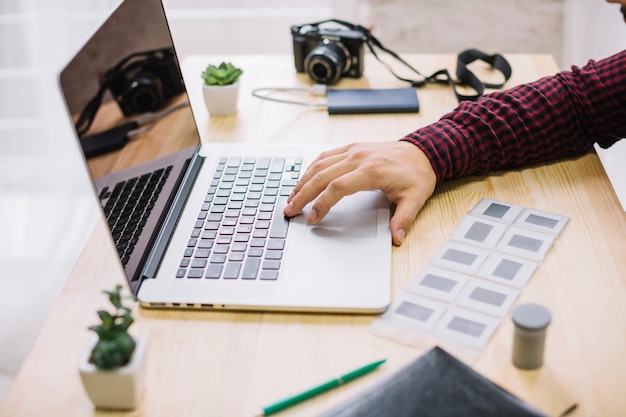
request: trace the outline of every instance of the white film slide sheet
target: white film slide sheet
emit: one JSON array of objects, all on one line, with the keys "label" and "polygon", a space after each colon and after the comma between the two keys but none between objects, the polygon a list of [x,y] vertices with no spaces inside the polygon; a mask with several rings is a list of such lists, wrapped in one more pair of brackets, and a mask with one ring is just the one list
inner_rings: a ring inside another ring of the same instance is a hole
[{"label": "white film slide sheet", "polygon": [[507,225],[500,222],[494,221],[487,218],[470,215],[466,215],[456,228],[451,237],[454,240],[466,244],[478,246],[487,249],[492,249],[496,246],[507,229]]},{"label": "white film slide sheet", "polygon": [[476,276],[504,284],[513,286],[517,288],[523,288],[531,277],[538,265],[538,263],[530,260],[516,257],[512,255],[495,252],[491,252],[479,269]]},{"label": "white film slide sheet", "polygon": [[473,214],[489,218],[493,220],[498,220],[507,223],[511,223],[516,220],[524,209],[524,208],[520,206],[498,201],[484,198],[479,201],[479,203],[469,212]]},{"label": "white film slide sheet", "polygon": [[457,343],[479,349],[484,347],[496,329],[499,324],[500,320],[497,318],[473,311],[461,308],[452,308],[447,310],[443,317],[437,324],[434,330],[436,335]]},{"label": "white film slide sheet", "polygon": [[484,198],[461,220],[448,239],[414,277],[385,313],[376,322],[378,334],[405,343],[408,339],[416,346],[424,340],[437,338],[475,349],[483,348],[522,292],[544,258],[569,221],[569,217]]},{"label": "white film slide sheet", "polygon": [[515,222],[518,225],[526,227],[550,234],[559,235],[570,219],[565,216],[534,209],[526,209]]},{"label": "white film slide sheet", "polygon": [[477,270],[489,253],[487,250],[477,247],[452,241],[447,241],[433,257],[430,262],[441,267],[465,273],[472,274]]},{"label": "white film slide sheet", "polygon": [[504,317],[515,300],[520,293],[519,289],[482,280],[476,278],[469,283],[458,296],[457,304],[475,310],[499,317]]},{"label": "white film slide sheet", "polygon": [[384,314],[382,318],[385,320],[390,320],[396,323],[413,330],[424,331],[430,331],[435,324],[445,312],[447,307],[445,303],[440,302],[424,297],[420,297],[410,293],[404,293],[399,296],[388,310]]},{"label": "white film slide sheet", "polygon": [[417,294],[423,295],[445,301],[452,302],[456,297],[464,286],[471,278],[471,276],[431,265],[427,265],[416,275],[407,287],[407,291]]},{"label": "white film slide sheet", "polygon": [[498,247],[499,251],[505,253],[536,261],[541,261],[545,256],[554,241],[555,236],[519,227],[512,226],[507,230]]}]

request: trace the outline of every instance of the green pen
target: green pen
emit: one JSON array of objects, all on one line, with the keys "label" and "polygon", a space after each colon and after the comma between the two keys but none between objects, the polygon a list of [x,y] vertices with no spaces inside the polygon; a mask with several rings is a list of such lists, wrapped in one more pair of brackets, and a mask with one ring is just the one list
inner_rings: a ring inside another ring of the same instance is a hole
[{"label": "green pen", "polygon": [[374,370],[385,362],[387,360],[385,359],[369,364],[332,380],[312,388],[306,391],[284,399],[273,404],[263,408],[262,412],[255,417],[269,416],[294,405],[309,399],[313,397],[335,388],[360,377]]}]

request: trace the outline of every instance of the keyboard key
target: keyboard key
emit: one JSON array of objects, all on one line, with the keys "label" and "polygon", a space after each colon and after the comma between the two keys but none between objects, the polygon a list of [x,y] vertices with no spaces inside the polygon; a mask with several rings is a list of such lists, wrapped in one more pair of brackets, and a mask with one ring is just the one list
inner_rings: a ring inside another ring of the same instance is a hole
[{"label": "keyboard key", "polygon": [[223,226],[228,226],[233,227],[237,225],[238,221],[238,219],[236,218],[226,217],[228,218],[224,218],[223,223],[222,221]]},{"label": "keyboard key", "polygon": [[224,226],[226,227],[222,227],[219,232],[220,235],[233,235],[235,231],[235,227],[231,226]]},{"label": "keyboard key", "polygon": [[225,263],[226,259],[226,255],[222,254],[214,254],[211,258],[211,264],[221,264]]},{"label": "keyboard key", "polygon": [[273,212],[260,212],[257,217],[257,220],[271,220]]},{"label": "keyboard key", "polygon": [[202,278],[204,271],[203,269],[190,269],[188,273],[188,278]]},{"label": "keyboard key", "polygon": [[205,275],[206,278],[211,279],[218,279],[220,278],[223,267],[223,265],[221,264],[210,264],[207,269],[207,271]]},{"label": "keyboard key", "polygon": [[271,161],[271,158],[259,158],[259,159],[256,166],[260,169],[265,169],[265,170],[269,169]]},{"label": "keyboard key", "polygon": [[198,249],[197,251],[196,249],[195,257],[198,258],[208,258],[210,254],[210,250],[202,249]]},{"label": "keyboard key", "polygon": [[198,244],[198,248],[201,249],[211,249],[213,245],[214,241],[215,240],[207,239],[201,239]]},{"label": "keyboard key", "polygon": [[244,264],[244,268],[242,272],[242,279],[256,279],[258,272],[261,260],[260,258],[248,258]]},{"label": "keyboard key", "polygon": [[282,256],[283,252],[279,250],[267,250],[265,253],[265,259],[278,260],[282,259]]},{"label": "keyboard key", "polygon": [[250,247],[248,251],[248,256],[253,257],[261,257],[263,254],[264,249],[256,247]]},{"label": "keyboard key", "polygon": [[286,238],[288,230],[289,224],[289,219],[282,215],[282,212],[286,204],[286,198],[281,197],[277,205],[277,214],[272,222],[270,233],[270,238]]},{"label": "keyboard key", "polygon": [[251,233],[253,228],[252,225],[244,224],[240,224],[237,228],[237,233]]},{"label": "keyboard key", "polygon": [[220,222],[222,219],[222,214],[220,213],[210,213],[207,219],[208,222]]},{"label": "keyboard key", "polygon": [[272,161],[271,166],[268,170],[273,173],[278,173],[283,172],[285,163],[285,158],[274,158]]},{"label": "keyboard key", "polygon": [[221,235],[217,237],[216,243],[222,245],[226,245],[230,244],[232,240],[232,236],[228,235]]},{"label": "keyboard key", "polygon": [[250,239],[250,234],[244,233],[239,233],[235,235],[235,242],[242,242],[244,243],[249,241]]},{"label": "keyboard key", "polygon": [[277,199],[275,195],[269,195],[265,194],[261,201],[262,205],[271,205],[273,208],[273,206],[276,202]]},{"label": "keyboard key", "polygon": [[239,277],[239,273],[241,269],[241,262],[229,262],[226,266],[225,270],[224,271],[224,279],[236,279]]},{"label": "keyboard key", "polygon": [[242,161],[242,159],[238,157],[233,157],[229,158],[227,163],[226,164],[227,167],[238,167],[241,165]]},{"label": "keyboard key", "polygon": [[274,270],[261,270],[259,277],[260,280],[277,280],[278,276],[278,271]]},{"label": "keyboard key", "polygon": [[265,246],[265,239],[261,239],[255,238],[250,241],[250,246],[253,247],[259,247],[261,248]]},{"label": "keyboard key", "polygon": [[267,244],[267,249],[270,250],[283,250],[285,246],[285,240],[283,239],[270,239]]},{"label": "keyboard key", "polygon": [[229,245],[221,244],[219,245],[215,245],[213,249],[213,252],[217,254],[224,254],[228,253],[229,249]]},{"label": "keyboard key", "polygon": [[252,235],[254,239],[255,238],[266,238],[268,234],[268,230],[266,229],[255,229]]},{"label": "keyboard key", "polygon": [[270,221],[263,220],[265,221],[257,221],[255,224],[255,228],[260,229],[269,229],[270,225]]},{"label": "keyboard key", "polygon": [[245,256],[245,253],[243,252],[231,252],[228,259],[230,261],[236,261],[240,262],[244,260]]},{"label": "keyboard key", "polygon": [[277,270],[279,269],[281,264],[280,261],[272,260],[265,260],[263,263],[263,269],[266,270]]},{"label": "keyboard key", "polygon": [[194,268],[205,268],[207,264],[207,259],[205,258],[195,258],[191,263],[191,267]]},{"label": "keyboard key", "polygon": [[215,230],[204,230],[201,235],[201,239],[210,239],[212,240],[216,238],[217,236],[217,231]]},{"label": "keyboard key", "polygon": [[282,186],[279,192],[279,196],[289,196],[295,187],[291,186]]},{"label": "keyboard key", "polygon": [[237,242],[232,245],[231,250],[233,252],[245,252],[247,249],[247,244],[242,242]]}]

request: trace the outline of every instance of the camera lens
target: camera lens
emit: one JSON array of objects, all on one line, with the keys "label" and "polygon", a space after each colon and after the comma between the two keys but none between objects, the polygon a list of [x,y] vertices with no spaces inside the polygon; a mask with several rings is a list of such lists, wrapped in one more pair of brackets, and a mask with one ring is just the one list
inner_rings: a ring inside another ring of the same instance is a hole
[{"label": "camera lens", "polygon": [[163,102],[164,96],[161,80],[148,74],[139,73],[128,83],[123,95],[123,100],[127,103],[134,113],[140,113],[153,112],[159,110],[163,107]]},{"label": "camera lens", "polygon": [[342,74],[348,71],[350,63],[349,54],[341,44],[324,40],[324,42],[318,45],[310,51],[305,60],[304,65],[309,76],[316,82],[330,85],[334,84],[338,81]]}]

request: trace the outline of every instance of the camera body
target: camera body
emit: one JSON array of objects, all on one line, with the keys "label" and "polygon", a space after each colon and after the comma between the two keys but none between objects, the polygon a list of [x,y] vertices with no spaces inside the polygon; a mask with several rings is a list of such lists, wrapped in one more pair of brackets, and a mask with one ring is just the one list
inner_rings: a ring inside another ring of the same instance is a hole
[{"label": "camera body", "polygon": [[329,85],[334,84],[342,77],[360,78],[364,70],[364,45],[366,38],[364,33],[356,29],[322,28],[315,26],[292,26],[291,30],[292,36],[295,67],[298,72],[306,72],[315,82]]},{"label": "camera body", "polygon": [[184,91],[184,86],[175,55],[171,47],[157,50],[132,54],[115,67],[108,70],[105,76],[108,82],[108,86],[111,92],[125,116],[157,111],[163,108],[172,97]]}]

